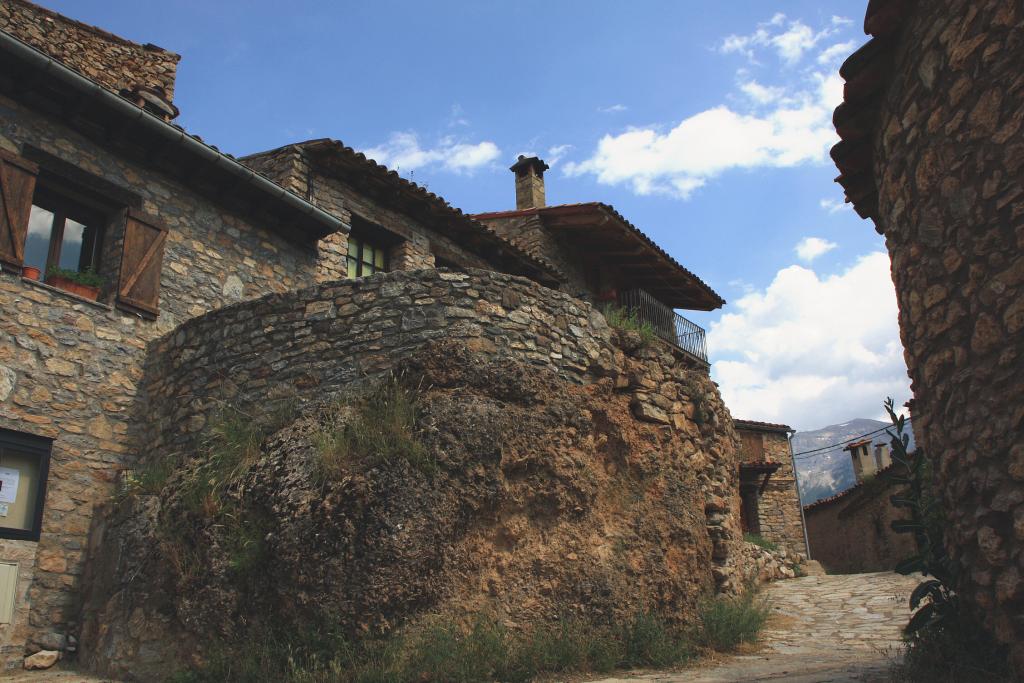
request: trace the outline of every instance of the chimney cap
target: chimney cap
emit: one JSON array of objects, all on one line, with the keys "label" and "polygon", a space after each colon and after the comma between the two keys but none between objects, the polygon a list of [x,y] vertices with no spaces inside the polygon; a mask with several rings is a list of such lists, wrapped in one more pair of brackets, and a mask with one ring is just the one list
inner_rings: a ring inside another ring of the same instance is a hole
[{"label": "chimney cap", "polygon": [[519,154],[517,162],[510,167],[510,170],[514,172],[518,175],[521,172],[525,172],[528,168],[533,167],[537,175],[543,175],[543,172],[551,167],[537,156],[528,157]]}]

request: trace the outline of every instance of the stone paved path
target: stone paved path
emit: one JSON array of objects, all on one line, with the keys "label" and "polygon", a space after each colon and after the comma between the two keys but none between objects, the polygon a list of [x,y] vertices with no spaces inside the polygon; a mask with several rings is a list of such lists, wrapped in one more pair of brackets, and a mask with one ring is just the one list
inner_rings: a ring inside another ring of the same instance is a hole
[{"label": "stone paved path", "polygon": [[[845,683],[886,680],[892,656],[900,643],[900,631],[910,615],[906,600],[919,579],[888,573],[851,575],[813,576],[776,582],[767,589],[773,615],[763,635],[764,647],[756,654],[734,656],[681,671],[606,678],[592,683],[637,683],[645,681],[660,683],[740,683],[760,681],[785,681],[789,683]],[[13,683],[99,683],[102,679],[51,670],[46,672],[23,672],[3,681]]]},{"label": "stone paved path", "polygon": [[900,631],[911,615],[907,603],[910,593],[919,581],[919,577],[906,577],[891,573],[813,576],[776,582],[767,589],[773,615],[763,635],[763,648],[757,654],[728,657],[722,661],[676,672],[603,679],[592,683],[636,683],[644,681],[663,683],[727,683],[765,681],[785,681],[789,683],[844,683],[888,680],[888,669],[900,643]]}]

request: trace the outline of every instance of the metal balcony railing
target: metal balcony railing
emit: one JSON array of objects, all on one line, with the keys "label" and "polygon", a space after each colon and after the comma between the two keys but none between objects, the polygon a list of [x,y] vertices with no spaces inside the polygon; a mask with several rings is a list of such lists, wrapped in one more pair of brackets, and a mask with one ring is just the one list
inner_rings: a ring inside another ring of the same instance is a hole
[{"label": "metal balcony railing", "polygon": [[619,305],[634,315],[639,322],[650,324],[657,336],[668,342],[706,364],[708,360],[705,336],[705,330],[696,324],[680,315],[641,288],[619,293]]}]

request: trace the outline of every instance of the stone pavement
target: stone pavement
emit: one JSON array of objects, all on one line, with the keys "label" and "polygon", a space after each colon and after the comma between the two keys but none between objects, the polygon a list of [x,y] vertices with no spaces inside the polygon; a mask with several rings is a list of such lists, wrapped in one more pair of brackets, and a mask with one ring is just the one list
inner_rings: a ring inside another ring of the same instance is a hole
[{"label": "stone pavement", "polygon": [[[755,654],[730,656],[714,662],[701,662],[697,667],[674,672],[631,675],[603,679],[592,683],[728,683],[764,681],[785,681],[789,683],[846,683],[888,680],[888,669],[900,643],[900,630],[911,615],[906,601],[921,577],[905,577],[890,572],[847,575],[812,576],[775,582],[766,589],[773,615],[762,636],[763,648]],[[100,683],[103,679],[50,670],[45,672],[23,672],[3,683]]]},{"label": "stone pavement", "polygon": [[900,633],[909,618],[908,597],[921,577],[906,577],[893,573],[811,576],[772,583],[766,590],[773,614],[762,636],[763,648],[755,654],[734,656],[681,671],[602,679],[593,683],[653,682],[664,683],[730,683],[777,680],[789,683],[845,683],[888,680],[888,670],[901,642]]}]

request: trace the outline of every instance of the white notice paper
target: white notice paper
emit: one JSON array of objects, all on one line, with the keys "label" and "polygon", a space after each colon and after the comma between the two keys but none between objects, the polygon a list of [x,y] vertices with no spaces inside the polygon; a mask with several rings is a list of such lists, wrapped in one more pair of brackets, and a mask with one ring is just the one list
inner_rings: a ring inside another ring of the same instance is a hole
[{"label": "white notice paper", "polygon": [[20,473],[17,469],[0,467],[0,503],[14,503],[15,501],[20,479]]}]

